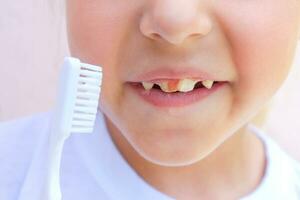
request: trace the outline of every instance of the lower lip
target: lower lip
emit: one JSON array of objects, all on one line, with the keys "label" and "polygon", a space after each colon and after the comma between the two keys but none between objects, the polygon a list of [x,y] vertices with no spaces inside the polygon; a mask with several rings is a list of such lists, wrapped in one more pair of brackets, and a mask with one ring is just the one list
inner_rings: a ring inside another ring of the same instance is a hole
[{"label": "lower lip", "polygon": [[160,107],[180,107],[189,105],[198,102],[202,101],[206,97],[210,95],[223,87],[224,87],[227,82],[217,82],[219,83],[215,83],[211,89],[203,88],[198,88],[188,92],[187,92],[165,93],[158,89],[145,90],[142,86],[141,84],[129,84],[129,88],[130,88],[143,99],[147,102],[155,106]]}]

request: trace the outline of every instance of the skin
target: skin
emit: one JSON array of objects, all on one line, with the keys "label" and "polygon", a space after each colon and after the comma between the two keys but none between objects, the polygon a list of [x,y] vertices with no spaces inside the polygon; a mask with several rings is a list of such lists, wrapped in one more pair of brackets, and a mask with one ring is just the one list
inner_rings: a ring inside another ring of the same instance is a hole
[{"label": "skin", "polygon": [[[117,147],[128,162],[141,177],[155,188],[177,199],[236,199],[251,193],[259,184],[263,176],[266,163],[262,141],[246,129],[246,125],[263,107],[271,98],[286,79],[294,56],[300,28],[300,2],[296,0],[255,0],[251,1],[233,0],[175,0],[138,0],[122,1],[100,0],[66,0],[68,37],[71,54],[85,62],[103,66],[103,80],[100,107],[105,116],[105,121],[110,134]],[[125,83],[134,75],[151,69],[161,64],[167,64],[178,66],[193,64],[219,78],[229,82],[225,87],[199,103],[179,108],[159,108],[146,103],[128,90]]]}]

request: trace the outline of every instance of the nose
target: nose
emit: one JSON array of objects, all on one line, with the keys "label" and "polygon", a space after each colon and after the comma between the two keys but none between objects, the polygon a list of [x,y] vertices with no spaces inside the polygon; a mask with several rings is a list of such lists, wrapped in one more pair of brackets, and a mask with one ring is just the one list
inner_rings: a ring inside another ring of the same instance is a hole
[{"label": "nose", "polygon": [[187,38],[203,37],[211,31],[212,27],[212,23],[207,11],[204,6],[199,4],[206,1],[192,0],[151,0],[149,6],[144,12],[141,18],[140,23],[140,30],[143,35],[153,40],[162,40],[166,42],[170,43],[174,45],[179,45],[183,43]]}]

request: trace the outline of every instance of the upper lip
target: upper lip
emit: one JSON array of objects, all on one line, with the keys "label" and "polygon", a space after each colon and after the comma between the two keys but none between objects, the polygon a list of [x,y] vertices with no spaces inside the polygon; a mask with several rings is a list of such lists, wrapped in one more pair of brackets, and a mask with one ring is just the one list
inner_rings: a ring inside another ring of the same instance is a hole
[{"label": "upper lip", "polygon": [[143,73],[137,75],[130,80],[133,82],[154,82],[162,80],[171,79],[186,79],[184,78],[196,79],[200,81],[208,80],[219,81],[223,81],[205,71],[199,69],[195,67],[169,67],[163,66],[165,67],[159,67],[153,70],[149,70]]}]

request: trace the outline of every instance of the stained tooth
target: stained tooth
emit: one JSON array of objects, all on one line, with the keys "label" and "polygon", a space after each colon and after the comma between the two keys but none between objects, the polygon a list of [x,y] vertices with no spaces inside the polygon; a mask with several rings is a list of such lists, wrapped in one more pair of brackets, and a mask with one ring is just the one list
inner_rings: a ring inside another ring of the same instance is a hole
[{"label": "stained tooth", "polygon": [[210,89],[213,85],[214,81],[210,80],[204,80],[203,82],[202,80],[202,85],[206,87],[208,89]]},{"label": "stained tooth", "polygon": [[142,82],[142,84],[145,90],[151,90],[154,85],[154,83],[146,82]]},{"label": "stained tooth", "polygon": [[165,91],[163,92],[168,92],[169,93],[174,91],[170,90],[169,91],[168,83],[169,82],[165,81],[157,84],[160,86],[161,90]]},{"label": "stained tooth", "polygon": [[193,90],[195,85],[197,82],[196,80],[188,79],[184,79],[180,80],[180,81],[178,85],[178,90],[181,92],[186,92],[191,91]]}]

